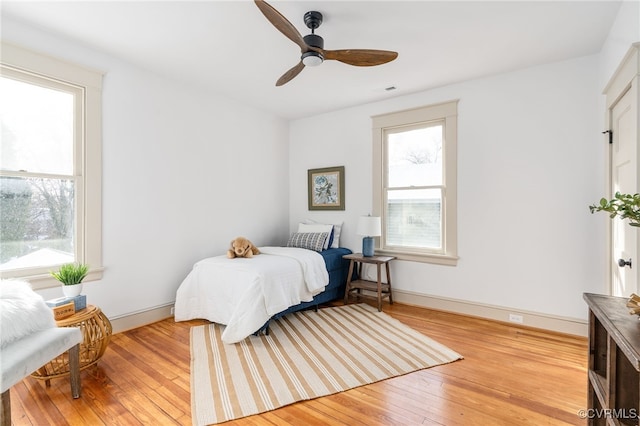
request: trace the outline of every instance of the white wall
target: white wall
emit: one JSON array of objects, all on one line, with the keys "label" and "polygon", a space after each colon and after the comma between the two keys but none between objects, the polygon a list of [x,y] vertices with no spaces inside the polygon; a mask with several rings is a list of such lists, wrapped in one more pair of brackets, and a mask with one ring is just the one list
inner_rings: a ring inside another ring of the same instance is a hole
[{"label": "white wall", "polygon": [[[4,19],[2,32],[4,40],[105,72],[103,98],[103,251],[105,271],[102,281],[86,283],[84,289],[89,303],[97,305],[112,319],[172,303],[178,286],[196,261],[206,256],[223,254],[234,237],[243,234],[259,245],[279,243],[288,231],[288,182],[288,129],[286,121],[217,96],[163,78],[82,46]],[[42,290],[44,298],[60,297],[60,289]]]},{"label": "white wall", "polygon": [[599,87],[603,90],[609,80],[628,51],[632,43],[636,42],[640,42],[640,1],[623,1],[618,12],[616,19],[603,46],[600,56],[600,66]]},{"label": "white wall", "polygon": [[[295,121],[290,125],[290,230],[294,231],[298,221],[309,217],[320,220],[345,222],[343,245],[360,252],[360,239],[354,232],[357,216],[371,212],[372,203],[371,116],[455,99],[459,99],[458,179],[459,185],[458,211],[459,263],[457,268],[396,260],[392,267],[395,288],[416,293],[557,316],[585,319],[587,311],[582,292],[604,292],[604,220],[589,213],[588,205],[600,198],[604,165],[602,160],[601,115],[598,110],[599,89],[597,56],[591,56],[463,83]],[[311,168],[344,165],[346,178],[346,210],[342,212],[307,212],[306,170]]]}]

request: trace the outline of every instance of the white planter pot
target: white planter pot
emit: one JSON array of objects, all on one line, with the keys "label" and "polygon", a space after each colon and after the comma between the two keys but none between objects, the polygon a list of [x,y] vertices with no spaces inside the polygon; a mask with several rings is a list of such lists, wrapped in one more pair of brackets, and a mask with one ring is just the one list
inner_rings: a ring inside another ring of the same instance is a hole
[{"label": "white planter pot", "polygon": [[80,295],[82,290],[82,283],[78,283],[80,284],[70,285],[62,285],[62,289],[64,296],[69,297],[74,297]]}]

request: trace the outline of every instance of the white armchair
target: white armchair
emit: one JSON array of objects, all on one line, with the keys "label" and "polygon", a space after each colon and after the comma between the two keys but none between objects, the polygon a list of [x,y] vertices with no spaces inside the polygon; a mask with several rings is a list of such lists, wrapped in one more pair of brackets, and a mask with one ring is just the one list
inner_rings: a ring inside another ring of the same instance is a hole
[{"label": "white armchair", "polygon": [[11,425],[10,388],[30,374],[64,352],[69,351],[69,357],[71,390],[73,398],[80,398],[79,344],[84,340],[79,328],[58,328],[55,323],[52,312],[41,297],[31,289],[30,285],[24,281],[2,280],[0,287],[0,377],[1,406],[0,421],[1,426]]}]

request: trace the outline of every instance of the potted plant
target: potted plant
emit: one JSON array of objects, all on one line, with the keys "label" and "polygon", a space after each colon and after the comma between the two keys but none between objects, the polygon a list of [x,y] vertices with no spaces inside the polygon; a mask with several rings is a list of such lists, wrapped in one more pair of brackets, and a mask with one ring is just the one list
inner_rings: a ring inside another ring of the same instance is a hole
[{"label": "potted plant", "polygon": [[62,283],[63,294],[68,297],[74,297],[80,294],[82,290],[82,281],[87,275],[89,270],[89,266],[85,264],[73,263],[61,265],[58,271],[52,271],[51,275]]},{"label": "potted plant", "polygon": [[610,200],[604,198],[600,199],[600,203],[589,206],[591,213],[599,211],[605,211],[610,213],[610,219],[618,216],[622,219],[628,219],[631,226],[640,227],[640,194],[621,194],[620,192],[616,192],[614,198]]}]

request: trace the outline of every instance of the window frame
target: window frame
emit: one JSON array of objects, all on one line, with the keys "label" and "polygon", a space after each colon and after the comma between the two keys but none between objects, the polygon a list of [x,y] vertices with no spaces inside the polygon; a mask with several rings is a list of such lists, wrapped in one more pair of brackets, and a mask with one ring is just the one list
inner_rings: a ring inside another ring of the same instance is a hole
[{"label": "window frame", "polygon": [[[102,255],[102,86],[103,73],[48,56],[40,54],[3,41],[1,47],[0,73],[10,78],[37,85],[59,89],[61,85],[67,89],[74,89],[81,105],[75,105],[76,120],[74,124],[76,136],[74,142],[74,165],[73,176],[56,175],[15,171],[2,172],[2,176],[33,177],[73,177],[74,183],[76,261],[89,264],[90,271],[85,281],[101,280],[103,274]],[[34,289],[41,289],[61,285],[49,273],[55,266],[8,270],[0,272],[0,278],[6,279],[11,278],[28,280]]]},{"label": "window frame", "polygon": [[[376,253],[395,256],[399,259],[413,261],[455,266],[458,260],[457,245],[457,119],[458,99],[447,102],[380,115],[372,116],[373,160],[373,215],[381,217],[382,224],[382,236],[376,239]],[[386,198],[386,176],[387,157],[386,148],[387,144],[385,135],[389,132],[395,132],[399,129],[420,126],[427,126],[435,122],[442,122],[444,127],[443,132],[443,172],[441,213],[442,227],[442,249],[438,250],[391,246],[386,243],[386,217],[387,213]]]}]

